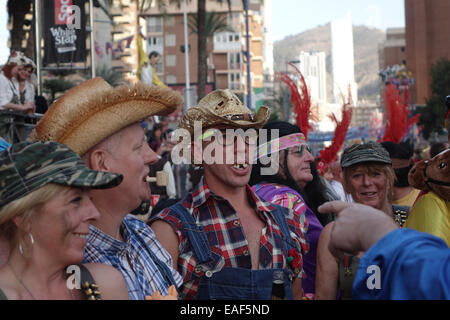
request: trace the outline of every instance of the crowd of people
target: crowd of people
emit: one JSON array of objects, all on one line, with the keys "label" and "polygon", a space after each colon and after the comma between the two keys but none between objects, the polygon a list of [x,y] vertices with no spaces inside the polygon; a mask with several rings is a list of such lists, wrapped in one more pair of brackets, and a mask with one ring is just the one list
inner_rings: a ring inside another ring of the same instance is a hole
[{"label": "crowd of people", "polygon": [[[313,153],[299,126],[283,121],[269,121],[270,110],[262,105],[255,114],[230,90],[214,90],[185,112],[176,129],[165,118],[183,104],[181,95],[165,86],[140,83],[112,87],[100,77],[83,82],[67,92],[53,104],[36,125],[25,142],[0,144],[0,299],[130,299],[137,300],[170,297],[176,289],[177,299],[189,300],[246,299],[250,300],[273,299],[273,275],[281,271],[286,299],[450,299],[450,252],[448,244],[450,234],[449,149],[445,144],[431,160],[415,163],[413,147],[405,143],[367,141],[348,146],[323,177],[317,170]],[[10,88],[0,98],[2,108],[20,111],[35,110],[26,85],[20,85],[22,71],[27,76],[34,67],[26,57],[17,53],[10,58],[0,78]],[[434,175],[425,181],[429,189],[419,189],[411,177],[419,171],[426,175],[428,169],[445,177],[439,180]],[[74,267],[80,269],[82,287],[67,287],[68,279]],[[380,278],[370,287],[368,270],[374,266],[380,269]],[[186,147],[182,162],[176,161],[174,151],[182,142]],[[165,184],[154,178],[163,170],[167,176]],[[441,210],[438,228],[431,211]],[[184,141],[175,129],[184,132],[192,140]],[[437,191],[434,185],[444,188],[444,192]]]}]

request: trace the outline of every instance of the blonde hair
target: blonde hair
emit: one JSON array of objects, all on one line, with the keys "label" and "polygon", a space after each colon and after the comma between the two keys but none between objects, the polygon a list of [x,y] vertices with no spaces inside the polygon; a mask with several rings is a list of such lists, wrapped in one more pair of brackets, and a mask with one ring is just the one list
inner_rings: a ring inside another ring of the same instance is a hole
[{"label": "blonde hair", "polygon": [[388,188],[389,186],[387,197],[388,195],[388,201],[391,203],[393,199],[393,192],[394,188],[395,174],[393,169],[391,165],[390,165],[371,162],[367,163],[360,163],[343,169],[342,180],[342,184],[345,192],[351,194],[352,189],[350,181],[351,181],[351,176],[356,169],[362,167],[364,168],[366,173],[371,174],[376,172],[380,172],[384,174],[388,181]]},{"label": "blonde hair", "polygon": [[0,234],[4,236],[7,240],[11,241],[11,246],[14,246],[17,242],[21,235],[18,228],[14,222],[13,219],[20,216],[22,218],[21,225],[24,225],[30,221],[35,216],[37,211],[49,200],[69,187],[53,183],[49,183],[41,188],[21,198],[15,200],[3,206],[0,210]]}]

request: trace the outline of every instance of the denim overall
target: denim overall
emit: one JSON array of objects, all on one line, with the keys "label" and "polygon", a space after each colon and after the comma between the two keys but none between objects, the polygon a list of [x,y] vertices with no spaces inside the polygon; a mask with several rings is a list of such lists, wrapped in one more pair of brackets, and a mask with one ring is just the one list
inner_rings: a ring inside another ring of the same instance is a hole
[{"label": "denim overall", "polygon": [[[293,299],[292,284],[293,272],[289,269],[279,269],[253,270],[245,268],[225,267],[217,272],[207,271],[200,279],[196,299],[203,300],[224,300],[228,299],[245,300],[271,300],[273,275],[275,270],[282,270],[284,273],[286,299]],[[176,211],[189,238],[190,242],[197,264],[196,269],[202,265],[214,264],[214,255],[211,250],[206,234],[201,225],[198,225],[192,215],[180,202],[170,208]],[[271,212],[271,213],[281,231],[283,244],[284,256],[286,258],[290,249],[293,248],[297,249],[291,237],[283,208],[275,205],[272,205],[277,209]]]}]

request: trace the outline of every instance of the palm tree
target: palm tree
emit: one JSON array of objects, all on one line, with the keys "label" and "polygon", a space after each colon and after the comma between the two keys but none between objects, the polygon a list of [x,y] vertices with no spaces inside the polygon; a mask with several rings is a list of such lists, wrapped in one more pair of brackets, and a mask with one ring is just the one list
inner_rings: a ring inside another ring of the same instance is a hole
[{"label": "palm tree", "polygon": [[[207,76],[207,59],[208,53],[207,49],[208,39],[214,32],[212,34],[208,34],[212,29],[212,25],[210,25],[211,29],[207,26],[208,22],[206,8],[206,0],[197,0],[197,14],[195,24],[191,19],[191,26],[195,28],[198,39],[197,47],[198,51],[198,100],[205,96],[205,92]],[[140,7],[143,13],[148,8],[152,1],[150,0],[141,0]],[[160,10],[164,12],[167,5],[167,1],[161,0],[157,0],[157,4]],[[169,3],[176,3],[179,7],[181,4],[181,0],[170,0]],[[231,0],[227,0],[228,8],[231,9]],[[222,3],[222,0],[213,0]],[[223,19],[221,23],[223,25]]]},{"label": "palm tree", "polygon": [[[208,48],[209,40],[213,37],[215,33],[219,32],[230,31],[230,32],[234,31],[227,23],[227,16],[218,14],[215,12],[205,12],[205,28],[204,32],[206,45],[204,45],[205,49],[202,53],[204,53],[201,58],[199,50],[198,71],[199,78],[198,81],[198,95],[200,100],[205,94],[205,90],[207,77],[207,61],[206,57],[209,55]],[[191,32],[200,35],[199,28],[198,17],[191,15],[189,18],[189,28]],[[200,39],[200,36],[197,37]]]},{"label": "palm tree", "polygon": [[[198,99],[205,97],[205,92],[207,76],[207,58],[208,54],[207,49],[207,39],[208,41],[207,25],[206,0],[198,0],[197,7],[197,22],[196,26],[198,38]],[[227,0],[228,8],[231,9],[231,0]],[[221,3],[222,3],[222,0],[214,0]]]}]

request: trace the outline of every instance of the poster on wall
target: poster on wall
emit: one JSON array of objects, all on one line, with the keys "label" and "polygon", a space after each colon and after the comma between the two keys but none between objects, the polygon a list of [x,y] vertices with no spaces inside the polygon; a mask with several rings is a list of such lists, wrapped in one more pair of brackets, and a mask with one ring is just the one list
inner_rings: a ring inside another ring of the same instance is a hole
[{"label": "poster on wall", "polygon": [[44,22],[43,21],[44,28],[43,32],[44,38],[44,64],[57,63],[62,63],[85,62],[86,58],[86,40],[85,11],[84,9],[86,0],[45,0],[43,14]]}]

